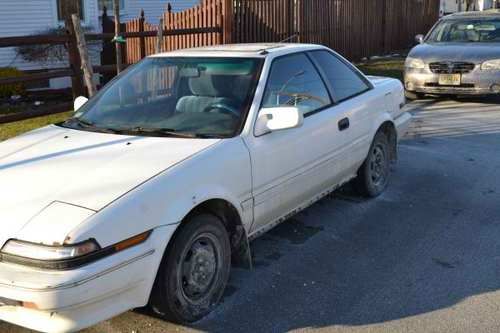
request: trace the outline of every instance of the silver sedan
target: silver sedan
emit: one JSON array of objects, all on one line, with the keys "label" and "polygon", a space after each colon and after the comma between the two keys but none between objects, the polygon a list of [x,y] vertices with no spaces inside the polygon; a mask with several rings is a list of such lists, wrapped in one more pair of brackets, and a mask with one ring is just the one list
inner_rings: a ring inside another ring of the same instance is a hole
[{"label": "silver sedan", "polygon": [[419,44],[410,51],[405,63],[405,74],[404,78],[407,98],[416,100],[426,94],[475,95],[483,95],[500,94],[500,10],[490,10],[492,11],[460,13],[447,16],[438,21],[425,38],[419,34],[416,38]]}]

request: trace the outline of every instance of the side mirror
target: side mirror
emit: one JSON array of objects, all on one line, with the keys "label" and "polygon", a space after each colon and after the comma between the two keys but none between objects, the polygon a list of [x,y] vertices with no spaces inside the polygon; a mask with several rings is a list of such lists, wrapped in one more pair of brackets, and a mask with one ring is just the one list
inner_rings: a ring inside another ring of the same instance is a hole
[{"label": "side mirror", "polygon": [[419,34],[415,36],[415,42],[418,44],[423,44],[424,40],[424,35],[420,34]]},{"label": "side mirror", "polygon": [[83,96],[78,96],[74,101],[74,110],[75,112],[83,106],[88,100],[89,99]]},{"label": "side mirror", "polygon": [[295,128],[302,126],[304,119],[302,111],[295,107],[274,107],[272,108],[264,108],[260,110],[257,120],[254,132],[255,136],[261,136],[268,133],[276,131],[288,129]]}]

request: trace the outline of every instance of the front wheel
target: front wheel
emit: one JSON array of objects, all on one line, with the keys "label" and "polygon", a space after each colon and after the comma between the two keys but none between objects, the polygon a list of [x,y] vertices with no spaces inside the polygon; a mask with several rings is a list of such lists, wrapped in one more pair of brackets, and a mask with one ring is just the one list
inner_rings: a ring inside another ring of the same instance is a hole
[{"label": "front wheel", "polygon": [[153,289],[150,302],[154,311],[165,319],[178,323],[190,323],[198,320],[210,313],[218,303],[222,296],[229,277],[231,260],[231,251],[229,238],[225,228],[219,218],[210,214],[201,214],[193,217],[185,223],[171,241],[168,250],[163,259]]},{"label": "front wheel", "polygon": [[367,197],[378,197],[387,187],[390,176],[390,148],[387,136],[382,132],[378,132],[375,137],[367,157],[363,164],[358,171],[358,174],[354,182],[355,187],[360,194]]}]

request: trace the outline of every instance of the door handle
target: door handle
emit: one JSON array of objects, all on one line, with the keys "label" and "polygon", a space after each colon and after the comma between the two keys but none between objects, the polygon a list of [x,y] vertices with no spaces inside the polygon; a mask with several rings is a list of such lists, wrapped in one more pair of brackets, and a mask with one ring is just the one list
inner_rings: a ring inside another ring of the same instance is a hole
[{"label": "door handle", "polygon": [[338,123],[338,127],[340,131],[341,131],[345,130],[349,128],[350,124],[349,118],[342,118]]}]

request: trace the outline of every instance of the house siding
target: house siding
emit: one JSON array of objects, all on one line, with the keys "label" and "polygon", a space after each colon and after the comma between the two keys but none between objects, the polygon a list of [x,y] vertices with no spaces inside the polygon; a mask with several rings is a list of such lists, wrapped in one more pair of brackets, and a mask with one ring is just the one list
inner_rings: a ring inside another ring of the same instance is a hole
[{"label": "house siding", "polygon": [[[62,24],[57,18],[57,5],[56,0],[0,0],[0,37],[19,36],[33,35],[42,32],[47,29],[56,27]],[[68,66],[67,62],[56,62],[48,64],[42,64],[34,62],[26,62],[16,56],[16,52],[15,48],[0,48],[0,67],[12,66],[22,70],[28,70],[63,67]],[[84,6],[85,20],[84,25],[91,27],[93,31],[100,31],[100,23],[98,15],[97,0],[84,0]],[[51,79],[51,88],[57,88],[66,87],[69,83],[69,78]],[[99,58],[94,57],[93,62],[98,63]]]},{"label": "house siding", "polygon": [[173,11],[181,11],[190,8],[201,2],[199,0],[125,0],[125,6],[124,15],[120,16],[122,21],[127,21],[139,17],[141,10],[144,10],[146,21],[152,23],[157,24],[162,13],[166,11],[167,4],[170,3]]},{"label": "house siding", "polygon": [[[19,36],[35,34],[47,28],[54,26],[53,5],[53,0],[32,0],[28,1],[10,0],[2,0],[0,3],[0,37]],[[14,48],[0,48],[0,67],[11,66],[17,67],[21,69],[34,69],[41,68],[39,64],[24,62],[16,58],[16,53]]]}]

